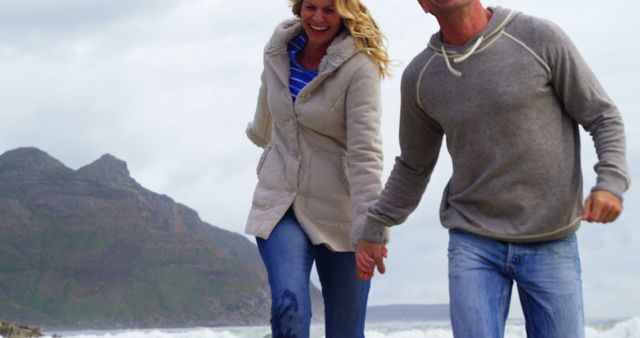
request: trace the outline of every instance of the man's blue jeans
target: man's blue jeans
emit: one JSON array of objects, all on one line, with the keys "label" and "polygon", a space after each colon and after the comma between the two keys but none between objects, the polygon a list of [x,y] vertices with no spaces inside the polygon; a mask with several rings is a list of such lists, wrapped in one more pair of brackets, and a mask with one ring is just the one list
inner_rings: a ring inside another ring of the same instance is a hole
[{"label": "man's blue jeans", "polygon": [[580,262],[576,234],[558,240],[535,243],[507,243],[489,239],[460,230],[450,230],[448,254],[449,258],[449,285],[451,320],[455,338],[496,338],[503,337],[506,318],[508,314],[513,281],[517,284],[520,301],[524,313],[528,338],[584,338],[584,322]]},{"label": "man's blue jeans", "polygon": [[272,338],[308,338],[310,334],[311,306],[310,299],[310,273],[314,260],[321,283],[325,309],[325,328],[326,338],[364,338],[364,327],[366,308],[370,282],[361,280],[356,277],[355,257],[353,252],[333,252],[324,245],[313,245],[301,228],[293,212],[289,210],[275,228],[267,240],[257,239],[258,248],[268,273],[272,299],[271,318]]}]

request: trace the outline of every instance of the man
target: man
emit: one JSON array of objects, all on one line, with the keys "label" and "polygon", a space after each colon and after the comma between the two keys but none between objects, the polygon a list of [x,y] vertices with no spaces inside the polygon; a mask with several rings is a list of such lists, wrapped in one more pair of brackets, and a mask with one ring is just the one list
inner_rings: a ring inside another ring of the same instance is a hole
[{"label": "man", "polygon": [[[624,129],[621,116],[567,36],[552,23],[499,7],[486,9],[478,0],[418,0],[423,9],[437,18],[441,30],[433,35],[426,49],[414,58],[403,73],[400,133],[401,152],[378,202],[370,208],[365,226],[352,234],[352,239],[357,245],[358,276],[364,279],[372,278],[374,266],[383,274],[386,251],[383,243],[387,227],[402,223],[417,206],[436,163],[444,135],[452,159],[453,173],[444,192],[440,210],[441,225],[449,229],[449,289],[452,326],[455,338],[502,337],[510,303],[512,283],[516,282],[525,318],[528,337],[585,337],[579,257],[575,233],[581,221],[608,223],[614,221],[622,210],[622,194],[630,184],[625,155]],[[578,124],[591,133],[598,157],[595,167],[597,182],[582,207],[582,183]]]}]

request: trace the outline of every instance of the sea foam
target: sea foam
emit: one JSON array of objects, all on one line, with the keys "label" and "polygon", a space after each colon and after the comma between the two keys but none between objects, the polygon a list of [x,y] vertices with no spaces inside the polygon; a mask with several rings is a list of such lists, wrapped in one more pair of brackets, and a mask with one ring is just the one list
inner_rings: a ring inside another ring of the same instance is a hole
[{"label": "sea foam", "polygon": [[[262,338],[269,335],[269,327],[238,327],[236,328],[205,328],[177,329],[129,330],[101,332],[61,332],[63,337],[84,338]],[[406,323],[394,322],[392,323],[373,323],[367,326],[366,333],[366,338],[453,338],[449,322],[418,322]],[[618,321],[598,321],[590,322],[586,328],[586,338],[640,338],[640,317],[634,317]],[[505,330],[505,338],[526,338],[526,334],[524,324],[509,322]],[[311,338],[324,338],[322,325],[313,325]],[[44,338],[52,338],[51,332]]]}]

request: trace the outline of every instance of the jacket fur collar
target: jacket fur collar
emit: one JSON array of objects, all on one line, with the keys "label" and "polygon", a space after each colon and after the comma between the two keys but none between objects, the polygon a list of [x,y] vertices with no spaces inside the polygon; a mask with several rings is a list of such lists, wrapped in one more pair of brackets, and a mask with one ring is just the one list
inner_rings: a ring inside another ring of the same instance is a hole
[{"label": "jacket fur collar", "polygon": [[[353,39],[346,29],[342,29],[333,40],[327,50],[327,54],[323,57],[319,66],[319,73],[325,73],[335,70],[352,57],[359,52]],[[265,48],[265,56],[281,61],[286,60],[288,65],[287,43],[303,31],[302,24],[300,19],[295,17],[286,20],[277,26],[271,38]]]}]

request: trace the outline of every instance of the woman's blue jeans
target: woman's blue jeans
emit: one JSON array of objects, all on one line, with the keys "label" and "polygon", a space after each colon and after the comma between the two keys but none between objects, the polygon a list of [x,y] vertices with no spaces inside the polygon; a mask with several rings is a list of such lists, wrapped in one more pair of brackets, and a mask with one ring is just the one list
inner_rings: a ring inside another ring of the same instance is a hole
[{"label": "woman's blue jeans", "polygon": [[325,328],[326,338],[364,338],[364,326],[368,294],[371,282],[359,280],[356,276],[354,252],[333,252],[324,245],[313,245],[301,228],[291,208],[277,225],[267,240],[257,238],[258,249],[268,272],[272,300],[271,315],[272,338],[308,338],[310,334],[311,311],[310,292],[310,273],[314,261],[321,282],[325,311]]},{"label": "woman's blue jeans", "polygon": [[516,282],[521,305],[524,313],[528,338],[584,338],[584,322],[580,262],[576,234],[558,240],[535,243],[507,243],[489,239],[460,230],[455,229],[450,231],[449,250],[449,280],[450,308],[453,331],[456,338],[503,338],[505,323],[508,314],[513,281]]}]

